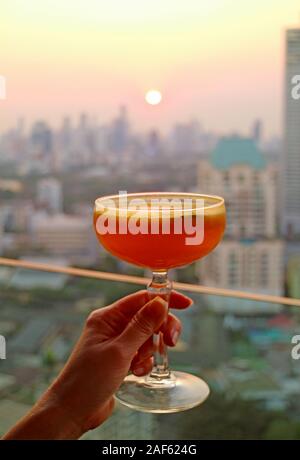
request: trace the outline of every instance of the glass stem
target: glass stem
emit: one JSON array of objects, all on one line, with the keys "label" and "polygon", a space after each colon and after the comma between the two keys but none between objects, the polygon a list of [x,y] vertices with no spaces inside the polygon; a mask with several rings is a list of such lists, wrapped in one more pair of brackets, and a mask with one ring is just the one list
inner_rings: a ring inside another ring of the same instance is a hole
[{"label": "glass stem", "polygon": [[[171,374],[169,369],[167,347],[164,342],[163,337],[163,333],[159,331],[153,335],[154,353],[154,363],[152,371],[148,377],[148,380],[155,381],[155,380],[159,382],[163,379],[171,379]],[[166,270],[165,272],[153,272],[153,277],[147,288],[148,294],[150,299],[158,296],[164,299],[169,305],[169,301],[172,288],[172,283],[168,278]]]}]

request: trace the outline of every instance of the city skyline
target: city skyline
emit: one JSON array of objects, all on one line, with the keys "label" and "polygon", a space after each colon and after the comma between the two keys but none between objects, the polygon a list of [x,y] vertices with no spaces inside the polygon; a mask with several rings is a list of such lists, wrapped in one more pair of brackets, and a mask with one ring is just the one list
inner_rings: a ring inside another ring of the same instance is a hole
[{"label": "city skyline", "polygon": [[[116,109],[111,117],[100,121],[98,117],[88,112],[82,111],[75,114],[71,114],[67,113],[54,123],[45,117],[37,117],[31,120],[25,117],[20,117],[14,120],[14,123],[4,129],[0,130],[0,141],[6,138],[6,136],[14,133],[19,136],[27,137],[31,135],[36,125],[43,124],[53,133],[66,129],[66,125],[71,131],[80,128],[83,118],[87,128],[94,131],[101,130],[109,130],[112,125],[121,117],[122,111],[125,111],[127,120],[128,128],[131,136],[137,136],[142,138],[148,135],[155,133],[166,140],[172,136],[176,130],[194,127],[200,133],[217,137],[238,136],[253,138],[258,134],[260,142],[275,143],[278,149],[282,139],[282,134],[278,135],[274,133],[269,134],[265,132],[265,121],[257,116],[250,120],[248,124],[243,131],[236,127],[227,131],[221,131],[210,129],[204,124],[202,120],[196,117],[183,119],[176,119],[167,125],[163,131],[159,126],[152,126],[141,130],[136,124],[128,107],[120,104]],[[184,133],[186,138],[188,133]]]},{"label": "city skyline", "polygon": [[[150,129],[154,126],[163,131],[176,120],[181,122],[193,118],[199,118],[208,129],[225,133],[237,129],[244,135],[254,117],[263,118],[267,135],[281,133],[283,65],[283,41],[284,29],[297,24],[298,6],[296,1],[290,0],[282,6],[282,2],[266,0],[262,2],[243,2],[242,6],[227,0],[216,0],[205,4],[191,0],[188,8],[180,2],[145,2],[141,5],[134,0],[125,5],[115,0],[108,5],[101,2],[93,2],[93,8],[87,9],[82,1],[74,3],[44,2],[40,4],[32,0],[25,5],[15,0],[3,7],[2,15],[4,19],[0,34],[3,43],[1,72],[7,79],[7,99],[1,102],[1,132],[13,125],[17,117],[24,116],[31,122],[38,118],[47,119],[56,126],[66,113],[74,114],[84,111],[97,116],[101,124],[112,117],[120,103],[127,105],[138,130]],[[145,93],[153,87],[162,91],[163,99],[159,106],[151,107],[144,102]]]}]

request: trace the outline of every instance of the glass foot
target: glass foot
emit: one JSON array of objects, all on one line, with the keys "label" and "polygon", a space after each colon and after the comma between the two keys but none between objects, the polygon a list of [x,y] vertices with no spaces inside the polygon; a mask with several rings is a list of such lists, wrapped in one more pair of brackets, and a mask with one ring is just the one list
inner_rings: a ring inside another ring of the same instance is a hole
[{"label": "glass foot", "polygon": [[127,376],[116,395],[117,400],[130,408],[144,412],[157,413],[171,413],[178,412],[193,408],[205,401],[209,394],[209,387],[203,380],[193,375],[181,372],[173,372],[172,376],[174,379],[172,385],[159,386],[149,385],[149,380],[147,377],[137,377],[133,375]]}]

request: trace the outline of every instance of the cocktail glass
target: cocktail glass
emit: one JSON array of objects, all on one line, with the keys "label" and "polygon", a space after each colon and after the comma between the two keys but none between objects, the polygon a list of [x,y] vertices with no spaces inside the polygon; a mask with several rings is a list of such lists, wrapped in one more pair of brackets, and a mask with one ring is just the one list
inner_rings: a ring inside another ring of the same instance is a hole
[{"label": "cocktail glass", "polygon": [[[226,218],[224,199],[218,196],[184,193],[155,193],[120,194],[98,198],[95,202],[94,215],[94,225],[98,241],[112,254],[122,260],[152,270],[152,279],[147,288],[150,299],[158,295],[168,301],[171,293],[172,286],[167,274],[169,269],[189,264],[203,257],[212,251],[220,241],[224,233]],[[209,395],[209,387],[202,379],[191,374],[169,370],[167,348],[164,343],[162,331],[153,335],[154,351],[154,364],[151,373],[145,377],[137,377],[132,374],[127,376],[117,393],[117,399],[126,406],[140,411],[156,413],[167,413],[183,411],[201,404]]]}]

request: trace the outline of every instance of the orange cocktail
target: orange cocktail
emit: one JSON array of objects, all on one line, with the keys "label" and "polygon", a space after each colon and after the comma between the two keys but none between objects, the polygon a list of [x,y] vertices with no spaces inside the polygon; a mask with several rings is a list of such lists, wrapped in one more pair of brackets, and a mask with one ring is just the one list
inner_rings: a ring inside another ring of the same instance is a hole
[{"label": "orange cocktail", "polygon": [[[165,202],[155,208],[150,208],[150,200],[152,195],[145,195],[147,208],[141,207],[134,212],[129,210],[126,214],[117,207],[118,197],[115,198],[116,207],[110,211],[115,216],[116,222],[113,232],[101,233],[97,230],[97,220],[104,211],[109,218],[109,207],[101,206],[101,202],[95,206],[94,219],[95,230],[100,243],[112,254],[130,263],[155,270],[164,270],[185,265],[201,258],[211,252],[221,239],[225,228],[225,205],[220,206],[214,197],[198,195],[198,202],[202,198],[203,206],[197,209],[197,202],[194,195],[179,195],[191,200],[191,208],[180,210],[171,206],[171,201],[177,194],[166,194],[170,200],[170,206]],[[133,216],[138,222],[140,229],[139,233],[132,234],[127,223]],[[199,227],[201,226],[198,242],[196,237],[197,227],[197,217]],[[122,225],[127,233],[120,234],[119,230]],[[190,231],[185,224],[189,220]],[[155,234],[150,230],[155,229]]]}]

